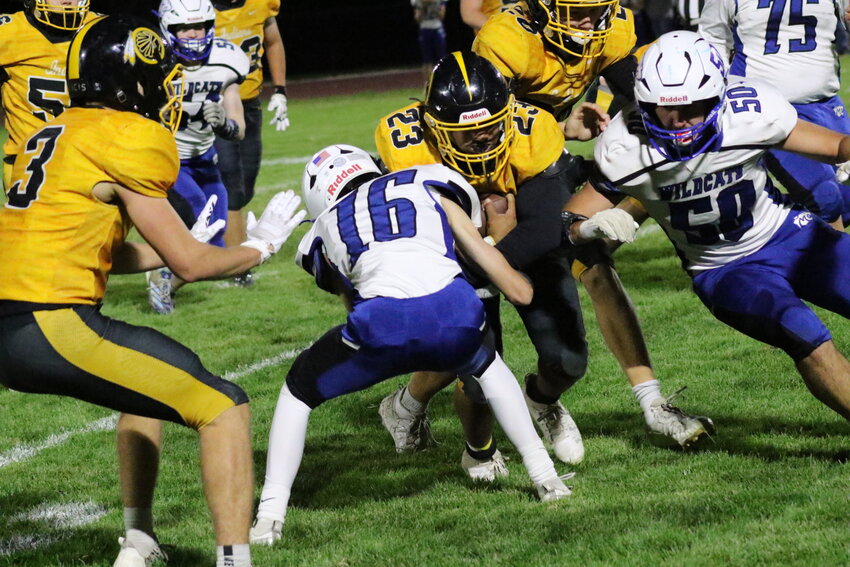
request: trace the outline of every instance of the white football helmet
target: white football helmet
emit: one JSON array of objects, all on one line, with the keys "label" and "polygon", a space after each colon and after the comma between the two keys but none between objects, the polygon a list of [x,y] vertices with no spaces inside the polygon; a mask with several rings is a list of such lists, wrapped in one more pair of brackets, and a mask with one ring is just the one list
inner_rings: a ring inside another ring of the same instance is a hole
[{"label": "white football helmet", "polygon": [[315,154],[305,166],[302,182],[302,190],[309,215],[315,219],[340,197],[368,180],[381,175],[381,170],[369,153],[357,147],[341,144],[336,144],[324,148]]},{"label": "white football helmet", "polygon": [[[685,161],[713,148],[721,139],[721,113],[724,105],[727,82],[727,69],[721,55],[711,44],[696,33],[688,31],[674,31],[663,35],[647,49],[636,71],[634,90],[639,112],[651,143],[665,158],[676,161]],[[672,130],[662,127],[655,112],[657,106],[681,106],[688,105],[707,100],[710,105],[706,109],[704,122],[679,130]]]},{"label": "white football helmet", "polygon": [[[212,48],[212,44],[215,34],[215,12],[210,0],[162,0],[159,9],[160,24],[164,36],[174,52],[180,58],[187,61],[201,61],[207,58]],[[180,38],[176,36],[178,26],[203,24],[205,31],[204,36],[196,39]]]}]

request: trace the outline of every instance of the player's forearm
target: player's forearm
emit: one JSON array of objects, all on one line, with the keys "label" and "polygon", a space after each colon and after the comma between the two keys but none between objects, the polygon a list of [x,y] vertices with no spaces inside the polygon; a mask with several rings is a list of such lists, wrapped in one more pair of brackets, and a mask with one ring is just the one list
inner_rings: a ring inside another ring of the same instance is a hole
[{"label": "player's forearm", "polygon": [[148,243],[125,242],[123,246],[113,255],[110,273],[115,274],[130,274],[143,272],[162,267],[165,264],[159,255]]},{"label": "player's forearm", "polygon": [[284,44],[278,26],[273,17],[268,19],[264,28],[264,49],[273,85],[286,86],[286,60]]}]

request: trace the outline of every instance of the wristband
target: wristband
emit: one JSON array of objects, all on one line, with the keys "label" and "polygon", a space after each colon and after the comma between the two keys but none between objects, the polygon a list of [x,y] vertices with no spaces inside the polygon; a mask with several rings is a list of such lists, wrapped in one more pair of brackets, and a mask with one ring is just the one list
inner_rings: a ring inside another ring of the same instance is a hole
[{"label": "wristband", "polygon": [[274,88],[274,94],[281,94],[285,96],[287,96],[286,86],[284,85],[275,85]]},{"label": "wristband", "polygon": [[215,130],[216,135],[220,137],[228,140],[232,140],[238,137],[240,130],[238,125],[235,120],[231,119],[227,119],[224,125]]},{"label": "wristband", "polygon": [[562,211],[561,214],[562,231],[561,236],[561,245],[574,244],[570,236],[570,227],[576,222],[587,220],[588,217],[568,211]]}]

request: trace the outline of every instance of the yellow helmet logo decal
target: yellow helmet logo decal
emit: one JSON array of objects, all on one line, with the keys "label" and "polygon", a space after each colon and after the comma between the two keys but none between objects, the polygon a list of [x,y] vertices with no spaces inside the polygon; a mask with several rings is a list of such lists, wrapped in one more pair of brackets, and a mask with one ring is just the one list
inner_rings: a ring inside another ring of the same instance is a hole
[{"label": "yellow helmet logo decal", "polygon": [[165,56],[165,46],[160,36],[154,31],[148,28],[142,27],[132,30],[125,47],[125,52],[124,57],[127,62],[134,64],[137,57],[143,62],[147,64],[155,64],[162,60]]}]

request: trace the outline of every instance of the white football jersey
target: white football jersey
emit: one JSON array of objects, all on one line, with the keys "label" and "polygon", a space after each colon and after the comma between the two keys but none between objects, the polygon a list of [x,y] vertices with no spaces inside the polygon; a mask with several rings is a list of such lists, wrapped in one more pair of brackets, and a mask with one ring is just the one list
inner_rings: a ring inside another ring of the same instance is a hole
[{"label": "white football jersey", "polygon": [[202,65],[191,67],[184,67],[185,93],[183,100],[183,109],[186,125],[175,133],[180,160],[202,155],[211,147],[215,139],[215,135],[212,129],[203,119],[202,106],[204,101],[211,96],[221,97],[225,88],[233,83],[242,84],[249,69],[249,61],[244,52],[231,42],[221,38],[215,38],[208,60]]},{"label": "white football jersey", "polygon": [[637,198],[666,233],[678,251],[686,271],[695,272],[715,268],[757,251],[767,243],[788,215],[790,207],[785,197],[772,185],[760,160],[765,152],[786,139],[797,122],[796,111],[777,90],[766,84],[731,76],[721,119],[722,142],[718,150],[710,151],[684,162],[667,161],[648,141],[640,119],[633,106],[627,108],[615,118],[597,140],[594,155],[601,176],[594,174],[591,179],[597,190],[623,194]]},{"label": "white football jersey", "polygon": [[[341,198],[316,219],[311,229],[300,242],[296,262],[314,276],[322,289],[326,270],[336,271],[354,290],[357,297],[364,299],[379,297],[404,298],[420,297],[440,291],[461,273],[453,247],[454,239],[435,187],[469,185],[459,174],[441,165],[425,165],[402,170],[375,179]],[[481,226],[481,206],[477,201],[472,203],[473,223]],[[466,193],[475,195],[470,186]]]},{"label": "white football jersey", "polygon": [[845,0],[776,0],[772,1],[754,0],[711,0],[706,3],[700,16],[699,33],[714,45],[728,58],[732,52],[729,73],[764,80],[776,86],[789,102],[796,103],[808,103],[836,95],[839,87],[839,64],[834,42],[836,27],[842,20]]}]

